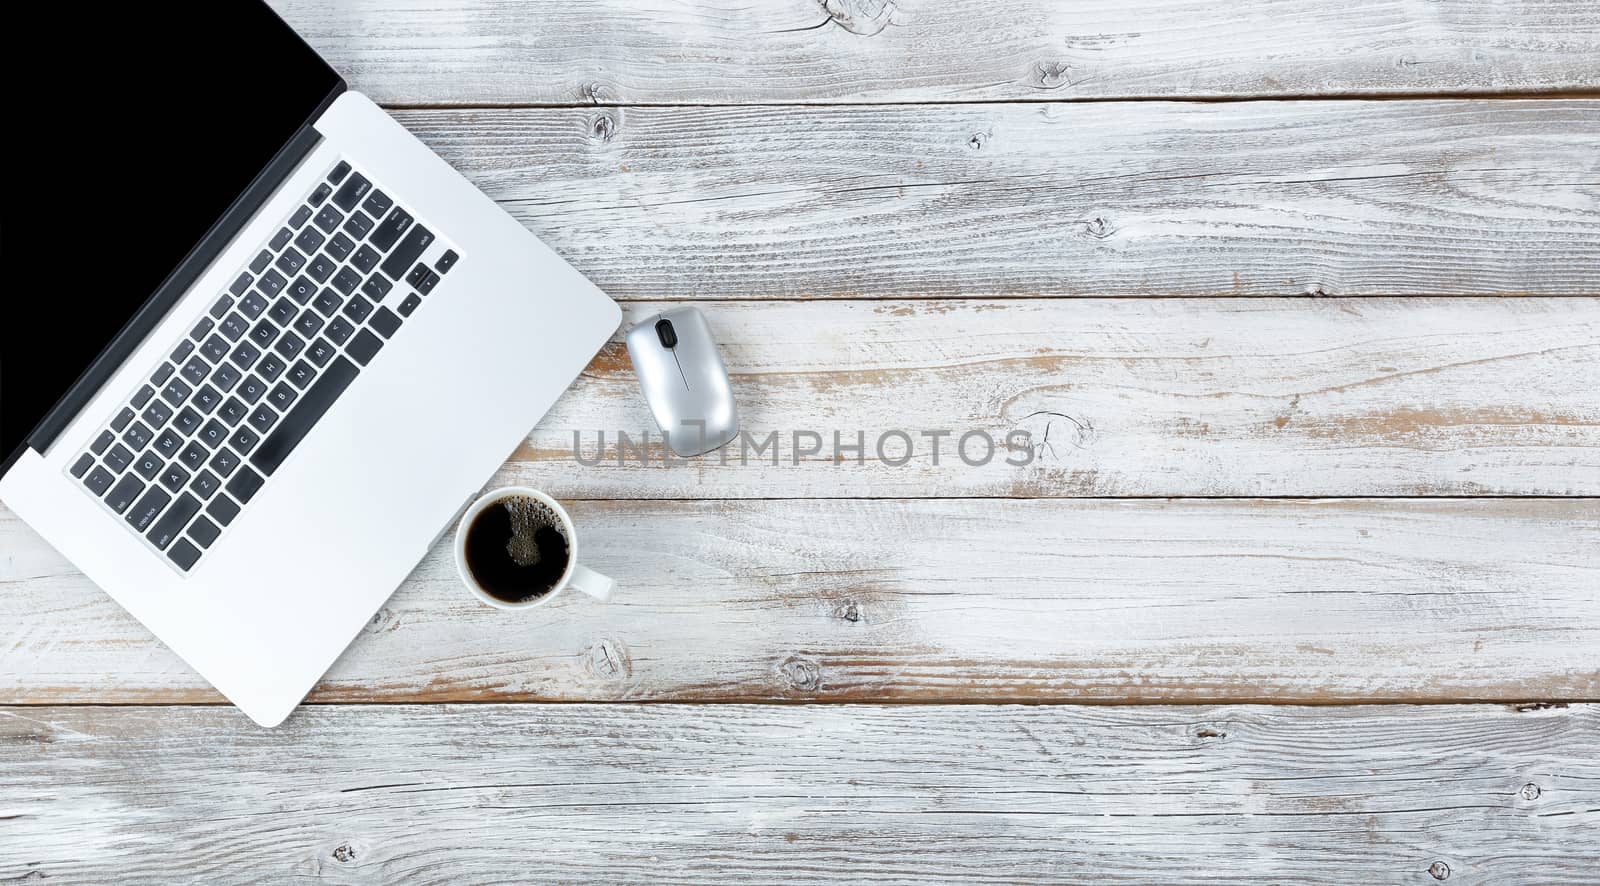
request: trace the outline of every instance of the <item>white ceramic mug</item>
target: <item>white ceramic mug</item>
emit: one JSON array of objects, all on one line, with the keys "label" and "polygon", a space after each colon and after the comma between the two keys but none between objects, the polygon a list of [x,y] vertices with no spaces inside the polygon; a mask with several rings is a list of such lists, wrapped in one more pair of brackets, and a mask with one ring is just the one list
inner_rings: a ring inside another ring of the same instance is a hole
[{"label": "white ceramic mug", "polygon": [[[480,496],[463,514],[457,526],[454,543],[456,564],[462,582],[487,604],[502,609],[529,609],[549,602],[569,586],[597,600],[603,601],[609,598],[614,586],[614,580],[578,564],[579,547],[577,534],[570,516],[558,502],[542,492],[526,487],[503,487]],[[466,563],[465,549],[468,530],[477,516],[489,507],[511,497],[526,497],[544,504],[558,517],[569,547],[567,569],[549,592],[521,601],[509,601],[492,596],[475,579]]]}]

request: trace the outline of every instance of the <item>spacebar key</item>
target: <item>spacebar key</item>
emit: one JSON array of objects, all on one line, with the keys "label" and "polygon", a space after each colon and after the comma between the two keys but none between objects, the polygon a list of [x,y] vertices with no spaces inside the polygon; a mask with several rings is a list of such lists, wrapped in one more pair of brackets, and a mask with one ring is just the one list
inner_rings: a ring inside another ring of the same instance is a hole
[{"label": "spacebar key", "polygon": [[358,368],[342,354],[335,359],[305,393],[295,407],[285,415],[275,431],[266,438],[250,457],[251,462],[264,474],[271,475],[282,463],[343,392],[358,374]]}]

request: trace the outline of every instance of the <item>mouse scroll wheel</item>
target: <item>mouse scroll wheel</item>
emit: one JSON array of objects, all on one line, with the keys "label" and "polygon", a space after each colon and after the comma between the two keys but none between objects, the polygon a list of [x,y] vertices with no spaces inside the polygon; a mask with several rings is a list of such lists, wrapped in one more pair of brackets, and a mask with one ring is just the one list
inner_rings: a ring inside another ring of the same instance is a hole
[{"label": "mouse scroll wheel", "polygon": [[678,342],[678,339],[671,321],[666,319],[661,319],[655,326],[655,330],[662,345],[666,348],[671,349],[675,347]]}]

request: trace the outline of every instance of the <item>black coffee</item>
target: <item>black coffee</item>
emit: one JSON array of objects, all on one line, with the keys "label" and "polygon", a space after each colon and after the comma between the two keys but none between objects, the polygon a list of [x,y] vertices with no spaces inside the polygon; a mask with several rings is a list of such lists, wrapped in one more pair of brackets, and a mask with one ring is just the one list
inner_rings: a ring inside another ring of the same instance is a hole
[{"label": "black coffee", "polygon": [[480,511],[469,526],[465,541],[465,562],[474,580],[490,595],[508,602],[523,602],[543,596],[553,590],[566,571],[570,557],[570,547],[560,517],[543,502],[524,496],[512,495],[495,501]]}]

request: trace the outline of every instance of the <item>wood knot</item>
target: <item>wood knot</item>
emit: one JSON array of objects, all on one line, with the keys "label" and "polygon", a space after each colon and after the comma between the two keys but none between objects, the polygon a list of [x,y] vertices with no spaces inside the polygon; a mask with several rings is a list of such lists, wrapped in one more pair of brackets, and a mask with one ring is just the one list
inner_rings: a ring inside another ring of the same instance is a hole
[{"label": "wood knot", "polygon": [[387,607],[383,607],[376,612],[368,622],[364,629],[366,633],[375,634],[391,629],[395,626],[396,619],[392,611]]},{"label": "wood knot", "polygon": [[1104,240],[1109,238],[1115,234],[1116,229],[1108,220],[1102,217],[1096,217],[1085,223],[1084,231],[1087,235],[1096,239]]},{"label": "wood knot", "polygon": [[581,101],[596,105],[608,102],[607,89],[604,85],[597,83],[584,83],[579,88],[579,95]]},{"label": "wood knot", "polygon": [[1527,783],[1522,786],[1519,791],[1519,795],[1525,800],[1531,801],[1536,800],[1540,797],[1542,792],[1538,785],[1531,783]]},{"label": "wood knot", "polygon": [[333,858],[342,863],[350,863],[354,861],[356,857],[356,851],[348,842],[335,848],[331,853]]},{"label": "wood knot", "polygon": [[874,36],[881,32],[890,24],[895,8],[895,0],[820,0],[821,7],[832,23],[853,34],[861,36]]},{"label": "wood knot", "polygon": [[1041,61],[1035,63],[1031,72],[1030,83],[1034,88],[1043,89],[1057,89],[1073,85],[1070,76],[1071,66],[1065,62],[1055,61]]},{"label": "wood knot", "polygon": [[972,133],[966,143],[968,148],[974,151],[978,151],[983,149],[991,136],[990,132],[983,131]]},{"label": "wood knot", "polygon": [[1205,739],[1219,739],[1227,737],[1227,733],[1217,728],[1209,726],[1200,726],[1195,729],[1193,734],[1196,738]]},{"label": "wood knot", "polygon": [[1321,284],[1311,284],[1305,288],[1304,293],[1307,297],[1318,298],[1322,298],[1331,297],[1331,293]]},{"label": "wood knot", "polygon": [[1447,879],[1450,875],[1450,868],[1448,864],[1442,861],[1436,861],[1429,866],[1428,873],[1435,879],[1441,881]]},{"label": "wood knot", "polygon": [[780,664],[779,671],[784,681],[791,689],[804,692],[814,692],[822,687],[822,675],[819,663],[811,659],[797,655],[792,655]]},{"label": "wood knot", "polygon": [[834,611],[834,616],[842,620],[853,623],[859,622],[861,616],[856,602],[847,602],[837,607]]},{"label": "wood knot", "polygon": [[625,645],[613,639],[607,638],[596,641],[587,648],[585,654],[585,669],[591,676],[608,681],[621,681],[631,676],[631,661]]},{"label": "wood knot", "polygon": [[595,140],[603,143],[612,141],[616,133],[617,124],[614,118],[608,114],[601,114],[594,118],[590,127],[591,137]]}]

